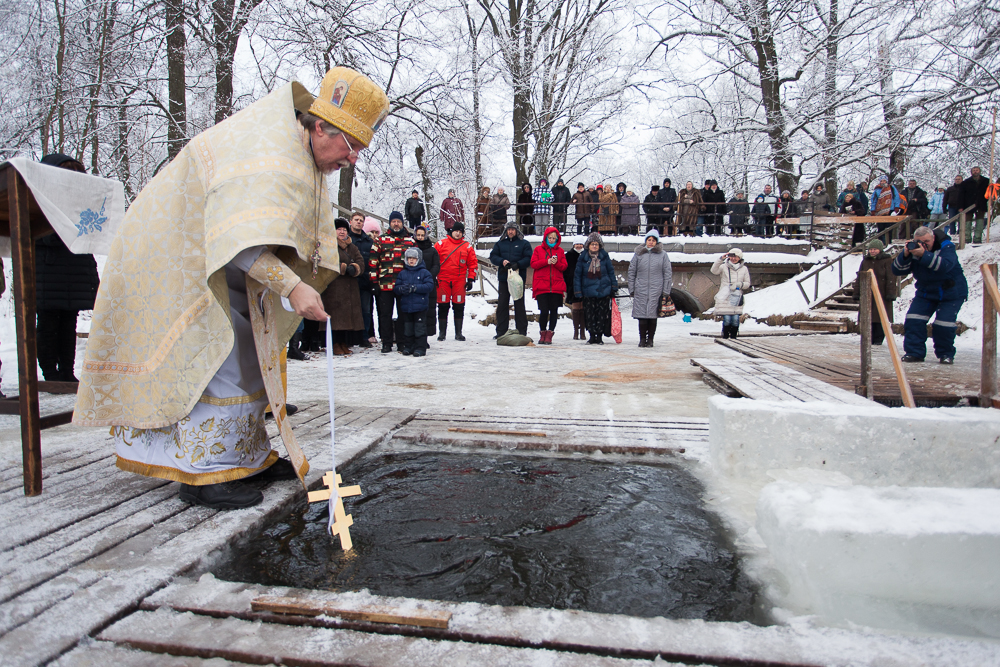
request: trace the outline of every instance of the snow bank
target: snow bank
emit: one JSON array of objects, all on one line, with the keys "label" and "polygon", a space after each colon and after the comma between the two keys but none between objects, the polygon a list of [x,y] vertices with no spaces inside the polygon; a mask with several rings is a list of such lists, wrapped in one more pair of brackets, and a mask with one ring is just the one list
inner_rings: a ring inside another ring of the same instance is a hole
[{"label": "snow bank", "polygon": [[[811,302],[805,300],[796,281],[815,268],[811,266],[804,271],[779,284],[746,294],[744,312],[753,317],[762,319],[772,315],[791,315],[807,311],[816,291],[814,278],[806,281],[803,286]],[[819,298],[824,298],[842,286],[840,268],[835,264],[819,272]],[[855,279],[862,260],[861,255],[847,255],[843,261],[843,280],[847,282]],[[803,258],[803,263],[818,264],[836,255],[835,251],[824,250],[813,252]],[[748,267],[753,271],[752,263],[748,260]]]},{"label": "snow bank", "polygon": [[798,614],[818,614],[823,621],[842,625],[844,621],[898,630],[942,632],[1000,637],[1000,574],[995,555],[1000,552],[1000,489],[830,487],[825,485],[777,482],[764,487],[757,504],[757,530],[769,549],[773,562],[785,580],[785,596],[778,604]]},{"label": "snow bank", "polygon": [[765,483],[771,469],[811,468],[842,473],[858,484],[964,487],[1000,487],[1000,412],[975,408],[889,408],[873,403],[871,407],[826,403],[775,402],[714,396],[709,399],[710,449],[713,464],[726,476]]}]

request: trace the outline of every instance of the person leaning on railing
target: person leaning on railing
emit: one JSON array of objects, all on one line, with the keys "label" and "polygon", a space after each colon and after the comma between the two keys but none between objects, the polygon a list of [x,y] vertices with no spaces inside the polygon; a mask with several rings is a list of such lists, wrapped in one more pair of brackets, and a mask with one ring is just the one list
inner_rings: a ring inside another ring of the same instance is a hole
[{"label": "person leaning on railing", "polygon": [[932,332],[935,353],[941,364],[952,364],[956,351],[954,343],[957,332],[957,316],[962,304],[968,297],[968,285],[954,244],[943,229],[932,230],[923,225],[915,230],[912,241],[907,243],[893,261],[892,271],[897,277],[912,273],[915,280],[916,293],[911,303],[905,319],[904,330],[904,362],[923,362],[926,354],[927,325],[931,316],[935,316]]}]

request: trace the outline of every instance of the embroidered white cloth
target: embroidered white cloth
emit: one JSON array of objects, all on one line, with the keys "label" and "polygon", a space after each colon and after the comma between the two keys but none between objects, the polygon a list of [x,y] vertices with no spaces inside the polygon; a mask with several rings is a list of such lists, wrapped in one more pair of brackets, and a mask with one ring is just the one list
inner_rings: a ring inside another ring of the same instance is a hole
[{"label": "embroidered white cloth", "polygon": [[[45,216],[65,244],[73,253],[107,255],[114,235],[125,214],[125,201],[124,188],[121,182],[42,164],[23,157],[16,157],[8,161],[24,179]],[[0,256],[10,257],[10,238],[4,238],[0,252]]]}]

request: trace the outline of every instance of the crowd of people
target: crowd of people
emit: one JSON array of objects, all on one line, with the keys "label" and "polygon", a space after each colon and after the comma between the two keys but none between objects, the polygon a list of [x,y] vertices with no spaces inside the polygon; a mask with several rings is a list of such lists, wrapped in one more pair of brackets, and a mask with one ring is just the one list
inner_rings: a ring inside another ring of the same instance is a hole
[{"label": "crowd of people", "polygon": [[[912,179],[896,178],[891,185],[887,175],[871,182],[849,180],[841,191],[832,197],[820,183],[796,196],[787,189],[777,194],[769,184],[751,199],[740,189],[729,199],[716,180],[708,178],[700,189],[690,180],[677,190],[666,177],[661,185],[653,185],[643,199],[627,183],[586,185],[580,181],[572,193],[561,177],[551,189],[547,178],[540,178],[535,186],[523,182],[513,201],[501,185],[494,194],[488,186],[480,189],[474,211],[476,229],[479,237],[499,235],[510,218],[517,220],[526,235],[536,235],[552,224],[561,234],[636,235],[654,229],[663,236],[741,235],[797,237],[803,230],[799,218],[812,215],[881,216],[913,215],[917,220],[940,223],[972,205],[966,241],[981,243],[987,210],[986,191],[990,181],[974,166],[969,177],[956,176],[952,185],[936,187],[930,195]],[[462,203],[451,189],[439,212],[446,229],[465,214]],[[415,214],[406,216],[412,228],[425,221],[425,214],[416,190],[407,202],[408,212],[412,201]],[[864,239],[864,224],[855,224],[854,243]],[[892,226],[892,222],[878,222],[879,232]]]}]

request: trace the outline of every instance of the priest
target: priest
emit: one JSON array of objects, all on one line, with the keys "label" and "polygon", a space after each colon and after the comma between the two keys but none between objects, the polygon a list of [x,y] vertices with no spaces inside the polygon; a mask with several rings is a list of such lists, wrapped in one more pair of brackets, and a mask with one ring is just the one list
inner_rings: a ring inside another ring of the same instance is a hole
[{"label": "priest", "polygon": [[[97,299],[73,419],[78,425],[111,427],[119,469],[178,482],[182,500],[219,509],[250,507],[263,501],[262,491],[247,480],[303,479],[309,467],[287,422],[278,358],[303,317],[319,321],[326,318],[320,294],[340,271],[334,219],[324,176],[355,163],[389,112],[385,93],[363,74],[339,66],[326,73],[316,99],[297,81],[288,84],[193,139],[141,192],[129,209],[110,250]],[[290,459],[282,459],[271,447],[264,425],[264,411],[270,405]]]}]

